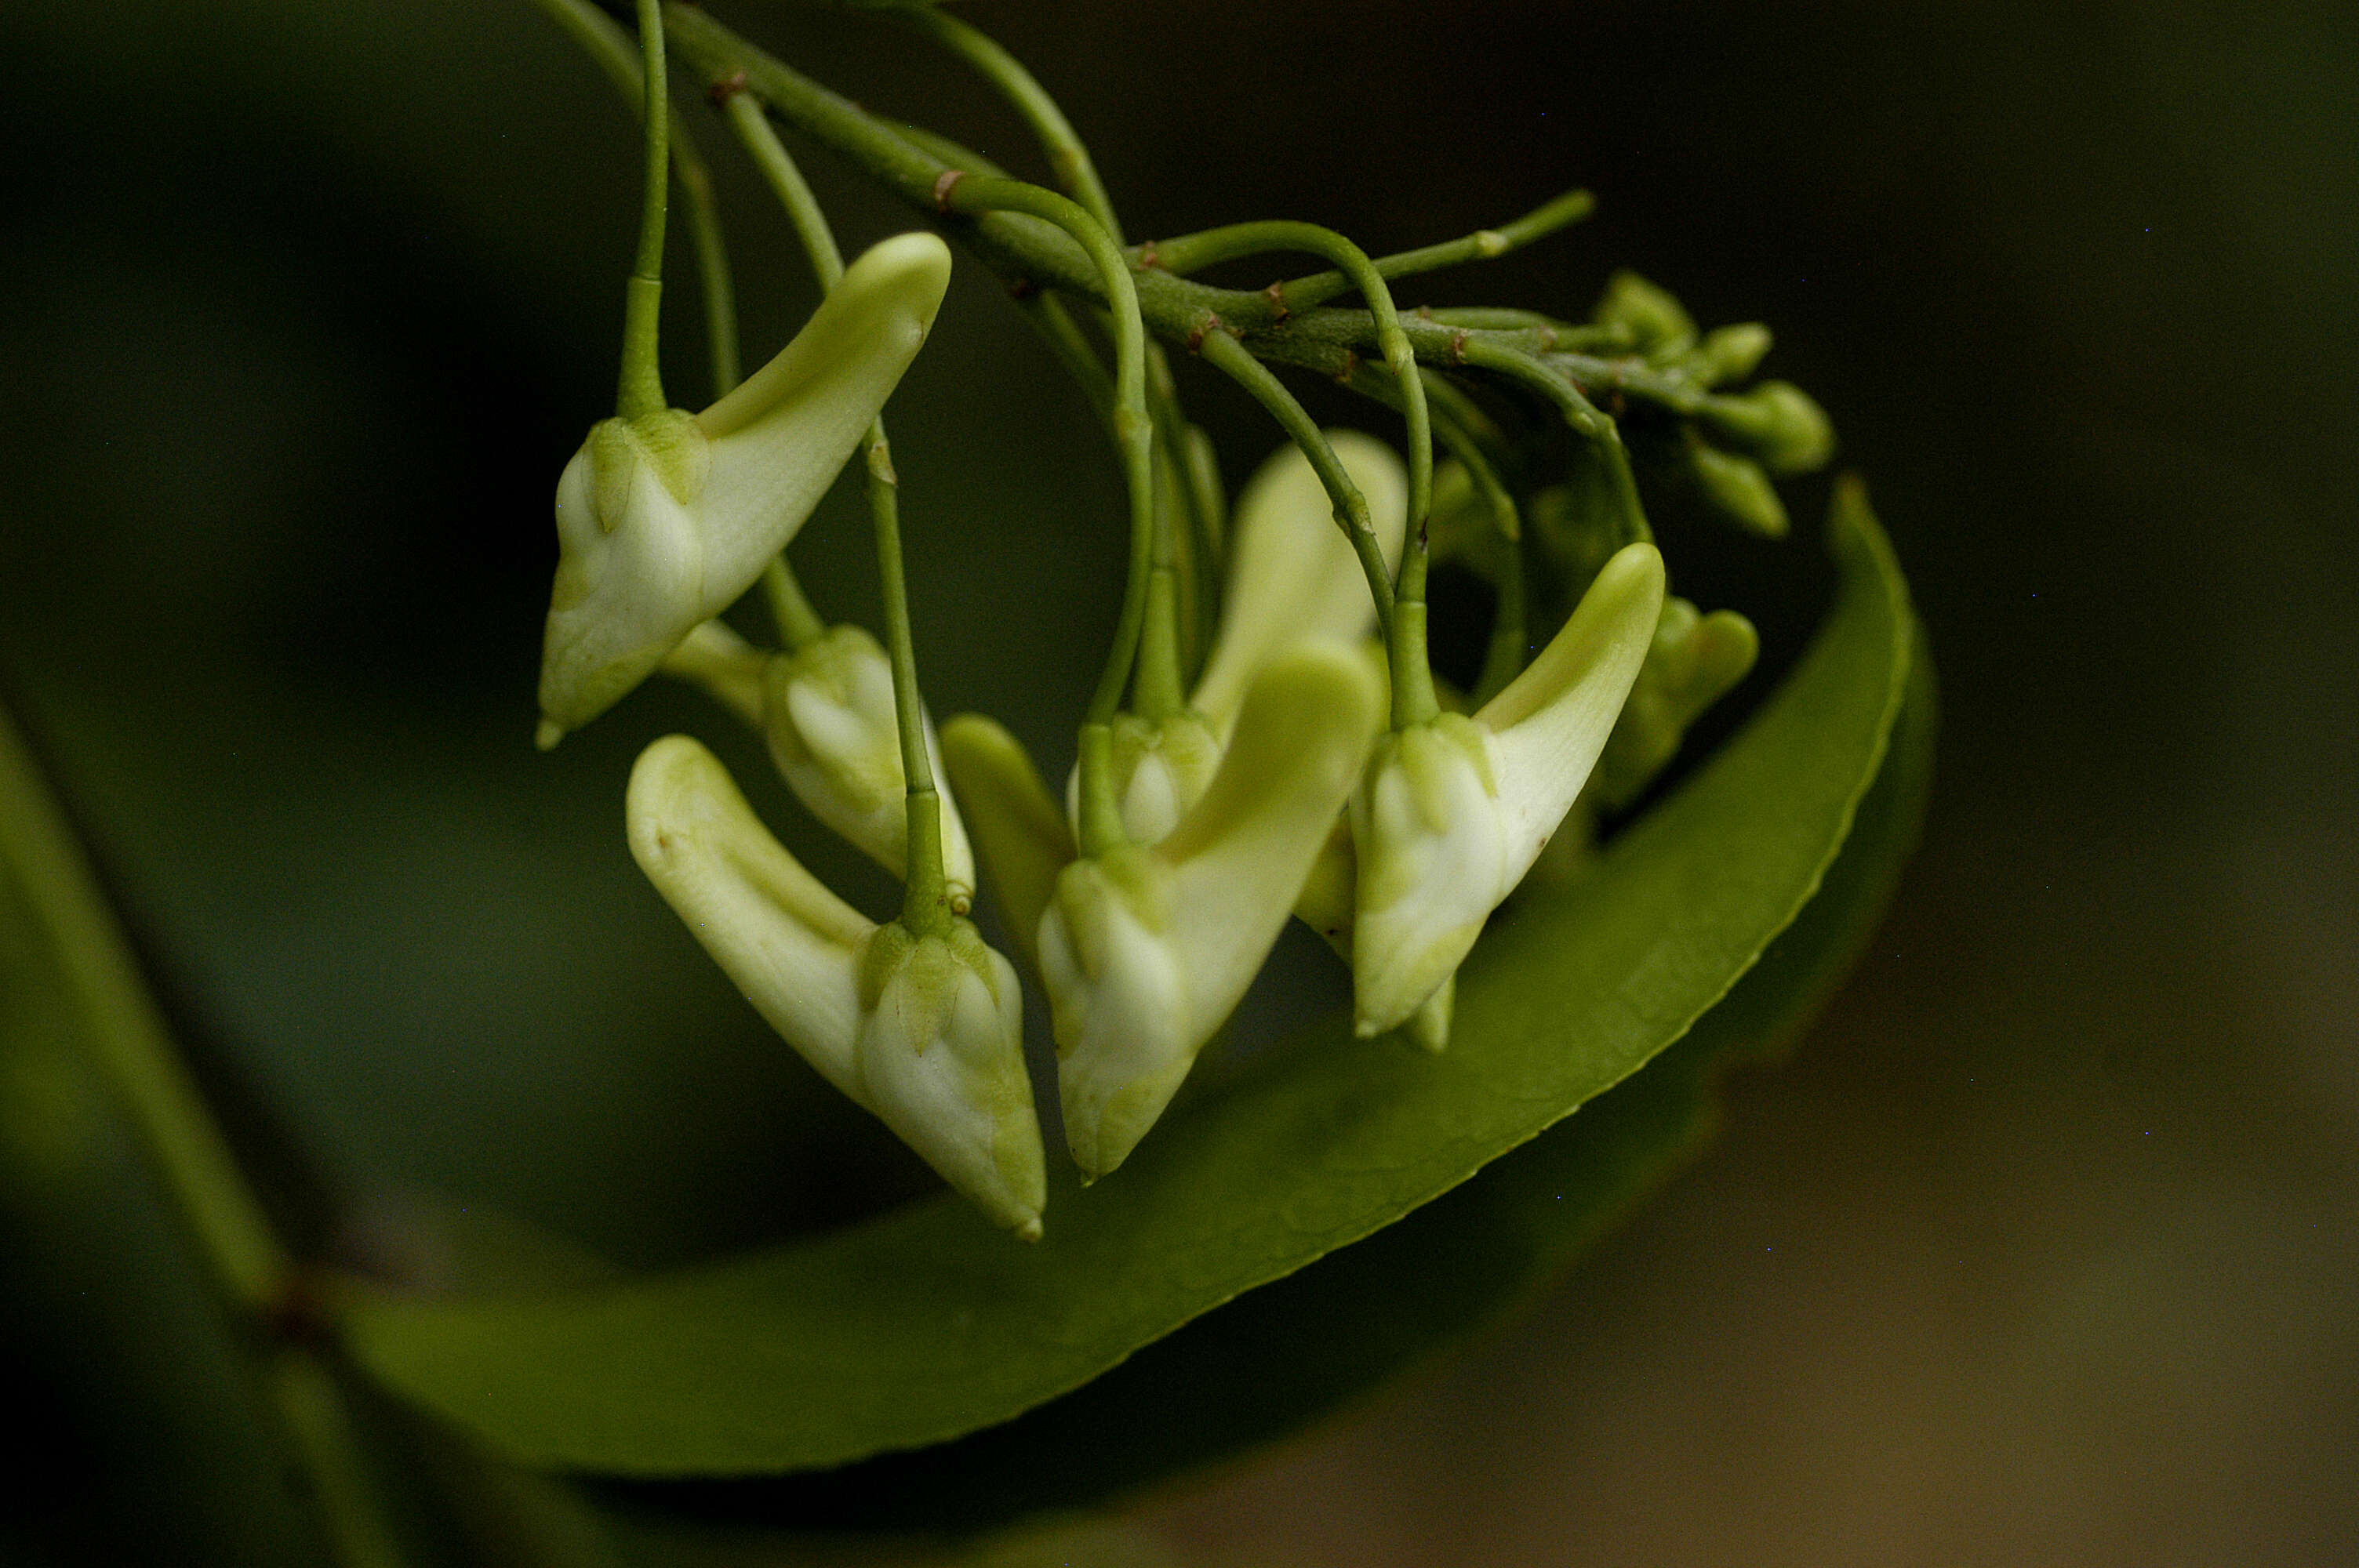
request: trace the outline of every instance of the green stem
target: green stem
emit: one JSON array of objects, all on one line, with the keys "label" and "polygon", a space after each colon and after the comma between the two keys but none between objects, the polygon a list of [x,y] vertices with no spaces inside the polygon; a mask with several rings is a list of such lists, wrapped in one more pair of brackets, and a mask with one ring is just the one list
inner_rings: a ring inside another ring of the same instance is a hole
[{"label": "green stem", "polygon": [[[969,166],[929,150],[940,138],[919,136],[869,113],[748,43],[698,7],[673,0],[665,10],[670,36],[683,60],[708,83],[743,84],[785,121],[841,157],[923,215],[937,215],[936,186],[946,172]],[[1209,315],[1246,338],[1257,357],[1338,376],[1379,347],[1370,313],[1322,307],[1285,315],[1266,292],[1211,287],[1151,267],[1136,276],[1134,288],[1142,319],[1168,343],[1187,343]],[[984,215],[957,233],[962,243],[1012,286],[1056,289],[1103,304],[1108,297],[1102,270],[1087,250],[1060,229],[1009,213]],[[1401,323],[1421,363],[1460,365],[1467,341],[1485,337],[1528,352],[1551,351],[1558,344],[1547,330],[1486,333],[1409,319]],[[1692,404],[1697,389],[1629,363],[1558,356],[1567,373],[1580,383]]]},{"label": "green stem", "polygon": [[179,1058],[74,839],[10,722],[0,714],[0,866],[12,874],[49,940],[103,1076],[118,1096],[223,1294],[249,1314],[273,1308],[291,1264]]},{"label": "green stem", "polygon": [[931,773],[917,674],[897,511],[897,481],[881,416],[871,427],[866,451],[869,499],[880,574],[884,619],[895,694],[897,733],[907,787],[907,872],[902,923],[913,935],[943,935],[950,932],[953,915],[944,866],[940,801]]},{"label": "green stem", "polygon": [[1652,538],[1628,458],[1615,421],[1595,407],[1571,381],[1527,353],[1488,342],[1467,345],[1462,362],[1470,366],[1494,371],[1537,393],[1556,406],[1571,428],[1593,442],[1611,473],[1624,517],[1625,542],[1644,542]]},{"label": "green stem", "polygon": [[[733,276],[709,171],[683,116],[668,103],[671,169],[689,207],[690,231],[697,259],[715,399],[732,390],[741,379]],[[634,114],[644,114],[644,81],[638,50],[626,32],[587,0],[537,0],[543,10],[565,29],[603,70]]]},{"label": "green stem", "polygon": [[937,7],[926,6],[897,10],[896,18],[929,37],[973,67],[1015,109],[1041,145],[1058,185],[1092,214],[1119,245],[1122,232],[1113,205],[1085,146],[1057,103],[1020,61],[987,35]]},{"label": "green stem", "polygon": [[1123,608],[1109,660],[1087,711],[1090,723],[1110,723],[1126,687],[1143,621],[1154,546],[1153,427],[1146,407],[1145,364],[1146,336],[1132,276],[1117,244],[1101,223],[1071,199],[1027,182],[989,177],[957,178],[956,171],[946,171],[939,186],[938,203],[944,211],[969,217],[998,212],[1017,213],[1056,225],[1085,248],[1094,264],[1110,306],[1115,349],[1114,422],[1130,500],[1131,549]]},{"label": "green stem", "polygon": [[[1462,464],[1491,511],[1506,544],[1495,588],[1498,599],[1484,662],[1472,696],[1478,707],[1522,670],[1528,652],[1527,593],[1520,549],[1521,529],[1519,510],[1491,461],[1484,441],[1498,438],[1495,426],[1464,392],[1438,372],[1423,373],[1435,412],[1434,429],[1446,449]],[[1397,407],[1397,384],[1364,365],[1347,384],[1352,390]]]},{"label": "green stem", "polygon": [[801,589],[783,552],[767,562],[761,580],[765,597],[780,638],[788,649],[799,652],[819,642],[825,634],[826,625]]},{"label": "green stem", "polygon": [[1527,598],[1519,537],[1509,535],[1501,553],[1494,622],[1483,666],[1470,697],[1478,708],[1519,675],[1527,662],[1529,644]]},{"label": "green stem", "polygon": [[662,390],[658,353],[665,224],[669,192],[668,98],[661,90],[668,78],[660,0],[637,0],[644,89],[641,97],[644,156],[641,225],[632,274],[627,282],[623,353],[617,390],[617,414],[627,420],[659,412],[669,406]]},{"label": "green stem", "polygon": [[[1594,211],[1594,199],[1586,189],[1575,189],[1560,195],[1514,222],[1495,229],[1484,229],[1462,238],[1373,259],[1374,267],[1387,281],[1503,255],[1588,217]],[[1274,287],[1278,302],[1290,312],[1316,306],[1355,288],[1356,283],[1345,271],[1334,270],[1286,282]],[[1197,235],[1157,243],[1157,265],[1179,272],[1191,271],[1209,263],[1190,262]]]},{"label": "green stem", "polygon": [[[1121,222],[1085,145],[1049,93],[1019,60],[987,35],[946,12],[929,6],[896,12],[899,19],[940,44],[974,69],[1022,118],[1049,160],[1057,185],[1095,219],[1118,246],[1124,238]],[[1184,451],[1186,422],[1161,346],[1151,343],[1147,348],[1147,403],[1156,431],[1167,453]],[[1207,548],[1217,526],[1190,469],[1168,459],[1156,470],[1183,511],[1190,537],[1190,568]],[[999,175],[1001,170],[952,157],[951,163],[972,174]],[[1209,600],[1199,580],[1195,596],[1200,604]],[[1055,344],[1071,366],[1070,346]],[[1197,579],[1202,575],[1191,569],[1185,575]]]},{"label": "green stem", "polygon": [[723,110],[733,130],[786,211],[824,295],[832,291],[845,270],[840,248],[806,178],[770,125],[758,101],[743,92],[733,92],[724,100]]},{"label": "green stem", "polygon": [[[878,557],[886,638],[895,693],[897,729],[907,788],[907,868],[902,925],[915,935],[946,935],[953,918],[943,859],[940,798],[932,778],[918,678],[899,524],[897,479],[882,416],[871,424],[865,444],[866,488]],[[742,94],[732,94],[724,105],[733,127],[788,212],[824,294],[840,284],[844,269],[840,247],[807,182],[767,122],[758,103]],[[782,632],[793,643],[798,625],[807,627],[815,640],[819,622],[781,557],[765,572]],[[794,604],[784,601],[783,589],[792,589]]]},{"label": "green stem", "polygon": [[1360,562],[1376,608],[1380,625],[1388,639],[1391,633],[1394,590],[1392,576],[1374,531],[1365,500],[1312,417],[1276,376],[1231,336],[1215,326],[1204,333],[1199,350],[1202,358],[1227,374],[1263,405],[1303,452],[1329,496],[1338,525],[1343,528]]},{"label": "green stem", "polygon": [[403,1556],[370,1479],[368,1463],[333,1371],[317,1353],[292,1344],[277,1348],[261,1369],[267,1392],[298,1451],[337,1562],[348,1568],[402,1568]]},{"label": "green stem", "polygon": [[[1522,532],[1517,506],[1499,477],[1479,438],[1444,406],[1437,409],[1437,432],[1453,457],[1459,460],[1491,511],[1501,537],[1499,574],[1493,585],[1497,598],[1484,662],[1470,697],[1478,708],[1522,671],[1528,653],[1527,611],[1520,545]],[[1434,383],[1446,385],[1444,379],[1429,372]]]},{"label": "green stem", "polygon": [[1622,330],[1573,323],[1528,309],[1489,307],[1423,308],[1415,314],[1421,319],[1443,327],[1536,334],[1543,352],[1558,350],[1627,351],[1631,343]]},{"label": "green stem", "polygon": [[1018,300],[1019,307],[1097,413],[1112,436],[1115,396],[1113,378],[1060,296],[1038,291]]},{"label": "green stem", "polygon": [[[1408,426],[1408,525],[1412,534],[1423,525],[1430,507],[1431,436],[1423,386],[1417,372],[1415,356],[1383,275],[1358,246],[1339,233],[1314,224],[1283,220],[1240,223],[1188,236],[1185,271],[1272,251],[1298,251],[1330,259],[1364,296],[1375,319],[1376,341],[1386,363],[1400,384],[1403,411]],[[1157,265],[1164,267],[1161,246],[1157,247]],[[1281,319],[1290,312],[1281,299]]]},{"label": "green stem", "polygon": [[[183,1064],[71,827],[5,709],[0,709],[0,879],[14,883],[49,950],[82,1026],[75,1033],[125,1115],[214,1284],[244,1326],[270,1324],[290,1300],[294,1266]],[[255,1369],[314,1492],[337,1560],[351,1568],[397,1568],[399,1555],[376,1502],[334,1378],[317,1353],[296,1342],[264,1346]]]}]

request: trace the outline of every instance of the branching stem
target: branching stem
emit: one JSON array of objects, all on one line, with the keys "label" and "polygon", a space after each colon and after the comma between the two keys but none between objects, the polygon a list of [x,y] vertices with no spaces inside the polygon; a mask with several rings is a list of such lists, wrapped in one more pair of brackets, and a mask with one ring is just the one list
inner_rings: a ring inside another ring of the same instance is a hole
[{"label": "branching stem", "polygon": [[[1508,224],[1480,231],[1455,240],[1373,259],[1374,268],[1387,281],[1503,255],[1588,217],[1594,208],[1594,198],[1584,189],[1568,191]],[[1289,312],[1308,308],[1355,289],[1359,286],[1347,271],[1333,270],[1278,284],[1273,289],[1280,305]],[[1157,265],[1183,275],[1212,264],[1201,258],[1197,246],[1205,236],[1193,235],[1157,243]]]}]

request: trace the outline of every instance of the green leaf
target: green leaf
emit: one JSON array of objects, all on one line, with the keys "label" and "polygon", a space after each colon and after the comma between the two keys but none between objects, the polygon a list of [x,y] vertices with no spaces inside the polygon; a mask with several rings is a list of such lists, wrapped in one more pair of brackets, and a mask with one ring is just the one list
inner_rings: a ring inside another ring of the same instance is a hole
[{"label": "green leaf", "polygon": [[722,1488],[658,1488],[640,1496],[821,1530],[975,1530],[1044,1512],[1076,1510],[1288,1434],[1507,1317],[1701,1150],[1715,1125],[1718,1079],[1731,1064],[1780,1052],[1805,1030],[1872,937],[1916,842],[1931,777],[1936,717],[1932,669],[1920,641],[1888,755],[1819,892],[1719,1005],[1640,1073],[1401,1222],[1195,1321],[1086,1386],[1009,1422],[956,1441],[813,1476]]},{"label": "green leaf", "polygon": [[1608,850],[1594,875],[1502,913],[1462,973],[1457,1031],[1450,1053],[1433,1058],[1395,1041],[1355,1042],[1340,1018],[1245,1079],[1176,1113],[1116,1175],[1085,1191],[1068,1179],[1052,1186],[1047,1239],[1032,1249],[1009,1244],[952,1199],[919,1204],[864,1225],[713,1266],[592,1292],[531,1299],[362,1303],[347,1318],[351,1348],[386,1384],[523,1462],[633,1476],[740,1476],[831,1467],[889,1450],[922,1447],[995,1424],[1083,1384],[1201,1314],[1402,1218],[1612,1087],[1688,1031],[1793,919],[1834,859],[1885,751],[1906,683],[1911,631],[1904,584],[1863,499],[1841,491],[1831,532],[1843,579],[1834,610],[1794,672],[1739,736]]}]

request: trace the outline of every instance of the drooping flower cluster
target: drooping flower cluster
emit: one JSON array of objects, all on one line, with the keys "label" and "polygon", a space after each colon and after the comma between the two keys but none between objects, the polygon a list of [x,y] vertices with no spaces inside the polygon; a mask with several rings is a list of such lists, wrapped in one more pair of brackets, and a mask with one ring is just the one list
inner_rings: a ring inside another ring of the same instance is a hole
[{"label": "drooping flower cluster", "polygon": [[[647,748],[627,787],[628,842],[646,875],[763,1017],[831,1084],[881,1119],[995,1223],[1027,1238],[1042,1235],[1048,1162],[1024,1052],[1020,976],[966,918],[979,890],[994,894],[1017,953],[1048,999],[1063,1141],[1085,1182],[1114,1173],[1150,1133],[1268,957],[1289,916],[1306,921],[1349,963],[1357,1032],[1445,1048],[1460,967],[1556,836],[1586,844],[1599,814],[1625,806],[1670,759],[1687,725],[1750,668],[1756,643],[1742,618],[1670,600],[1620,439],[1543,347],[1506,362],[1587,433],[1558,479],[1513,500],[1454,411],[1460,461],[1434,472],[1423,381],[1376,268],[1345,243],[1334,254],[1368,297],[1411,436],[1409,464],[1372,437],[1283,419],[1296,438],[1245,488],[1226,527],[1196,452],[1160,449],[1185,424],[1147,423],[1137,304],[1120,253],[1070,201],[954,171],[933,192],[944,212],[1009,209],[1062,225],[1100,266],[1116,330],[1114,428],[1133,496],[1133,556],[1123,623],[1060,804],[1016,738],[976,714],[934,728],[919,701],[882,407],[925,339],[946,289],[949,253],[929,234],[888,239],[841,271],[822,223],[805,232],[829,292],[803,330],[761,371],[697,416],[630,393],[652,337],[625,357],[625,416],[595,427],[557,487],[560,549],[540,682],[542,746],[596,718],[657,669],[697,684],[765,738],[775,767],[815,817],[906,881],[901,914],[878,924],[826,889],[769,833],[711,751],[677,734]],[[1574,341],[1618,356],[1675,419],[1636,431],[1656,467],[1745,527],[1775,534],[1785,522],[1768,477],[1823,462],[1831,438],[1815,404],[1778,383],[1731,396],[1712,389],[1749,373],[1768,344],[1757,327],[1699,335],[1670,296],[1623,274]],[[886,638],[817,618],[779,557],[864,437],[886,590]],[[1492,654],[1470,697],[1433,676],[1424,643],[1428,562],[1455,558],[1498,590]],[[717,619],[766,579],[787,648],[761,649]],[[1220,607],[1196,658],[1180,654],[1184,591]],[[791,168],[756,115],[736,123],[774,172]]]}]

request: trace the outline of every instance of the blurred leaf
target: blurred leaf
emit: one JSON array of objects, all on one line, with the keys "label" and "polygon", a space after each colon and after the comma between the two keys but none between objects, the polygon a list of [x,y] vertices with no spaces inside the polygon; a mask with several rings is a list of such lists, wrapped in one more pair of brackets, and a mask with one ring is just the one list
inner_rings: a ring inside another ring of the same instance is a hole
[{"label": "blurred leaf", "polygon": [[606,1290],[531,1299],[364,1303],[347,1322],[353,1350],[386,1383],[523,1462],[635,1476],[752,1475],[834,1466],[887,1450],[921,1447],[997,1423],[1082,1384],[1201,1314],[1381,1228],[1448,1190],[1640,1067],[1721,999],[1816,890],[1880,763],[1904,691],[1910,636],[1905,585],[1861,495],[1844,487],[1831,528],[1843,581],[1834,610],[1794,673],[1742,734],[1609,849],[1593,875],[1503,913],[1461,976],[1457,1038],[1440,1059],[1392,1040],[1355,1042],[1341,1018],[1167,1124],[1118,1174],[1084,1192],[1068,1178],[1053,1186],[1047,1240],[1027,1249],[991,1231],[954,1199],[928,1202],[788,1248]]}]

